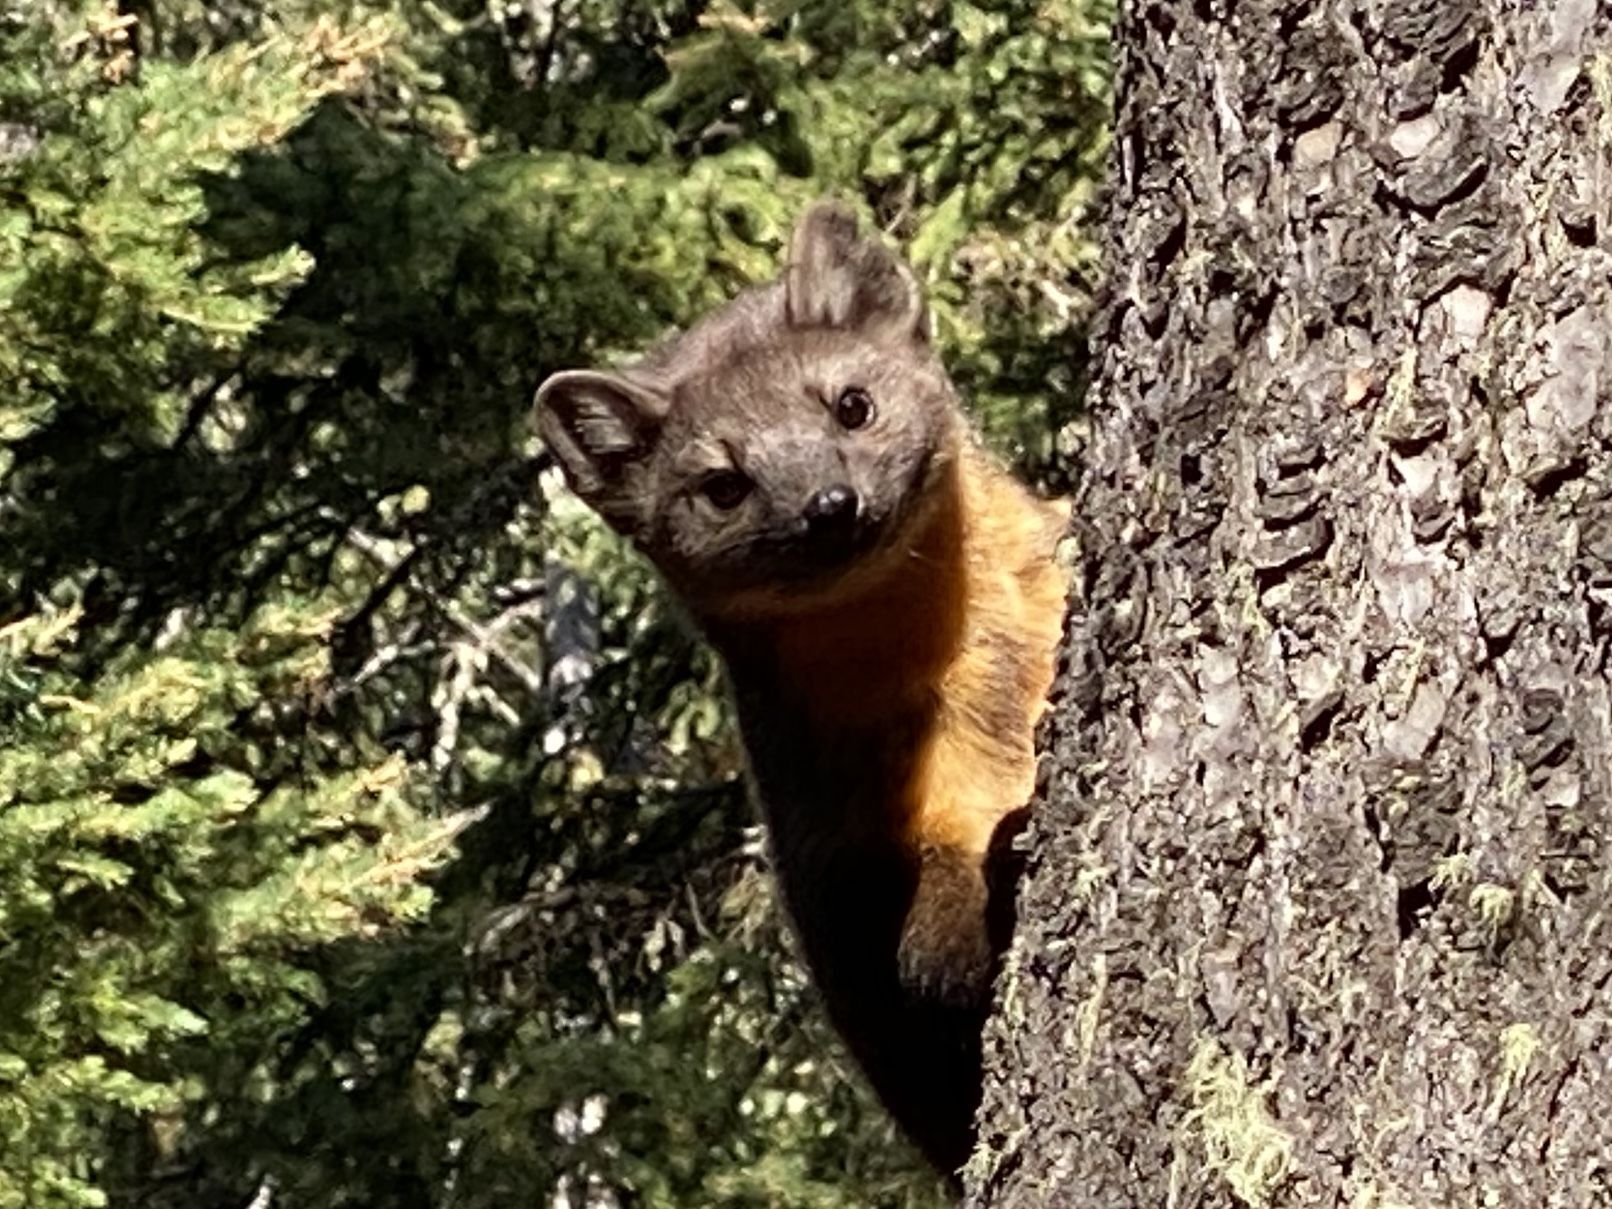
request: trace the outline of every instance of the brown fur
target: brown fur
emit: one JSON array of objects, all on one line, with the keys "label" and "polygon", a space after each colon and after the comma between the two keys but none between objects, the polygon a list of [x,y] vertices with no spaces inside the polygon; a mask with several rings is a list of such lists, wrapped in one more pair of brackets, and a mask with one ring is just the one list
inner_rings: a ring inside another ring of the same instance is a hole
[{"label": "brown fur", "polygon": [[[993,968],[1011,927],[1011,882],[1000,861],[1035,784],[1034,731],[1050,682],[1066,587],[1052,556],[1063,514],[1029,494],[978,447],[927,337],[927,319],[910,273],[835,207],[818,205],[801,222],[782,281],[748,293],[622,374],[556,374],[539,393],[539,423],[574,487],[656,562],[725,658],[785,900],[831,1015],[891,1111],[937,1165],[951,1172],[966,1158],[978,1085],[978,1034]],[[824,564],[801,519],[804,500],[834,482],[857,492],[856,528]],[[836,427],[834,401],[849,384],[868,392],[878,416],[857,432]],[[712,475],[736,473],[753,484],[741,504],[719,509],[699,494]]]}]

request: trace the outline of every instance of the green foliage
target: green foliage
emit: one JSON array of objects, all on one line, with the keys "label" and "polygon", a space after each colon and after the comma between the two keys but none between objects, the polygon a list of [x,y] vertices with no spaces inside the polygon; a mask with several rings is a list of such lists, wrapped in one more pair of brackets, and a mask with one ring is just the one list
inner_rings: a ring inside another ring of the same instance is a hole
[{"label": "green foliage", "polygon": [[320,634],[283,610],[264,610],[236,634],[195,629],[161,653],[128,651],[88,682],[71,671],[70,642],[82,616],[75,608],[28,617],[0,628],[0,712],[6,720],[0,762],[0,1028],[0,1151],[0,1205],[104,1204],[96,1175],[105,1157],[109,1127],[130,1113],[150,1119],[200,1111],[216,1093],[208,1077],[231,1049],[237,1062],[306,1017],[328,992],[307,954],[349,938],[366,938],[422,916],[430,898],[420,878],[443,861],[459,820],[431,820],[407,801],[400,760],[292,781],[275,778],[275,753],[233,734],[240,719],[322,673]]},{"label": "green foliage", "polygon": [[642,566],[561,490],[525,427],[531,391],[549,370],[628,353],[774,269],[796,213],[823,190],[847,195],[905,246],[930,286],[942,341],[989,437],[1037,479],[1062,482],[1054,436],[1076,415],[1094,246],[1084,225],[1104,148],[1106,0],[806,4],[314,0],[0,0],[0,1206],[249,1204],[466,1207],[529,1203],[932,1205],[935,1189],[860,1084],[823,1021],[772,905],[716,669]]}]

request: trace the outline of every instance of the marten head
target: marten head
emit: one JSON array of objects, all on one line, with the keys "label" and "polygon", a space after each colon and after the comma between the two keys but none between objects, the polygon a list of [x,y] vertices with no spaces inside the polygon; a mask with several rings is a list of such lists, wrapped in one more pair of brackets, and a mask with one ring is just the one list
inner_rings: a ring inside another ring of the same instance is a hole
[{"label": "marten head", "polygon": [[859,236],[854,216],[829,203],[818,203],[799,221],[780,280],[740,297],[631,368],[616,372],[573,370],[552,375],[536,393],[537,424],[575,492],[645,553],[699,615],[734,618],[789,613],[850,597],[902,566],[951,476],[963,430],[952,386],[930,343],[928,314],[912,272],[882,245]]}]

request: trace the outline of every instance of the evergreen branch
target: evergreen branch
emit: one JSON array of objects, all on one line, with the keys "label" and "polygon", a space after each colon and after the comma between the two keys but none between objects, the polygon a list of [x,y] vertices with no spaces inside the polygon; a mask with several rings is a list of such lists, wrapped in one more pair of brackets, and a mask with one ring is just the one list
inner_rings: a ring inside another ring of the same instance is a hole
[{"label": "evergreen branch", "polygon": [[[530,694],[538,698],[544,693],[544,682],[541,673],[527,665],[502,645],[496,633],[467,614],[455,604],[422,585],[416,585],[421,596],[437,613],[466,636],[476,651],[489,655],[516,678]],[[420,553],[420,547],[416,547],[407,555],[399,557],[387,550],[385,542],[355,527],[350,527],[344,536],[345,543],[362,554],[387,573],[389,579],[410,560]]]}]

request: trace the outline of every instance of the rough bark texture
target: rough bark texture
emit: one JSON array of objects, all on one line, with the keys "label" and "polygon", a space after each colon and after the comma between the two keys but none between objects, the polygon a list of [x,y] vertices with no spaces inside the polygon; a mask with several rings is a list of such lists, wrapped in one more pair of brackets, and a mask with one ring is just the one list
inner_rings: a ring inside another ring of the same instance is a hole
[{"label": "rough bark texture", "polygon": [[1170,0],[1132,0],[1116,33],[1118,86],[1107,305],[1096,332],[1093,437],[1078,511],[1079,571],[1016,939],[987,1038],[989,1076],[969,1194],[975,1206],[1612,1206],[1612,691],[1606,652],[1612,625],[1612,211],[1612,16],[1592,0]]}]

